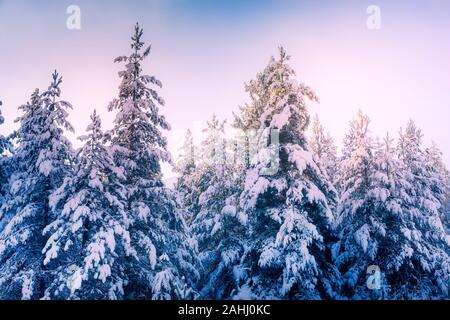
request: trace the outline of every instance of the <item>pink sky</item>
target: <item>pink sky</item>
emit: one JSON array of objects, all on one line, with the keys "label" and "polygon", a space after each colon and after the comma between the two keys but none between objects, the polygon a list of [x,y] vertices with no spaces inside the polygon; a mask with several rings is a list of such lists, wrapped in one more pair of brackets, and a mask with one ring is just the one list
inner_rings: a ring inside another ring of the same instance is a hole
[{"label": "pink sky", "polygon": [[388,130],[394,135],[411,117],[424,131],[427,144],[433,139],[443,151],[446,163],[450,166],[450,139],[448,124],[450,117],[450,45],[448,38],[450,31],[450,4],[444,1],[435,1],[420,5],[414,2],[392,4],[380,0],[382,30],[368,30],[366,26],[366,8],[370,4],[363,1],[336,2],[332,5],[303,5],[285,4],[280,8],[266,7],[254,11],[244,7],[241,15],[233,15],[233,7],[204,10],[184,7],[176,1],[151,1],[131,4],[78,1],[82,14],[82,30],[70,32],[65,26],[67,2],[50,2],[40,6],[32,1],[0,1],[0,98],[4,103],[2,110],[7,122],[0,129],[2,133],[11,132],[15,126],[13,121],[18,115],[17,107],[26,101],[34,88],[46,88],[50,80],[51,71],[57,68],[64,78],[63,97],[75,106],[70,118],[76,129],[76,136],[82,135],[89,120],[89,115],[95,107],[102,116],[105,129],[110,127],[113,116],[106,111],[107,104],[117,93],[119,66],[113,64],[113,58],[129,51],[129,36],[136,21],[140,21],[145,30],[144,39],[153,45],[153,50],[145,69],[149,73],[158,77],[165,85],[161,93],[167,103],[163,111],[168,118],[174,130],[168,134],[171,151],[175,154],[186,129],[197,127],[215,112],[221,117],[231,119],[231,113],[247,100],[243,84],[264,68],[270,56],[277,53],[277,46],[283,44],[292,58],[292,66],[297,72],[299,81],[307,83],[316,91],[322,103],[310,106],[310,113],[318,113],[323,123],[339,144],[348,128],[348,122],[360,108],[372,118],[372,132],[383,136]]}]

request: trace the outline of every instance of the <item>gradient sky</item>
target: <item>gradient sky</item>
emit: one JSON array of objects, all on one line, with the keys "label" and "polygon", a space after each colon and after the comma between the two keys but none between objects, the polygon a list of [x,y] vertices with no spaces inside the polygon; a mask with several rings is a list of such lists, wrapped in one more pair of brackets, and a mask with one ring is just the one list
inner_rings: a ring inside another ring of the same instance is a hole
[{"label": "gradient sky", "polygon": [[[0,0],[0,98],[4,103],[2,110],[7,123],[0,128],[1,133],[11,132],[16,125],[12,122],[18,115],[17,107],[27,101],[34,88],[47,88],[52,70],[56,69],[63,75],[62,97],[75,105],[70,118],[76,129],[75,136],[82,135],[94,108],[102,115],[104,129],[110,128],[113,115],[106,111],[107,104],[117,94],[119,65],[113,64],[113,57],[129,53],[129,39],[134,24],[139,20],[145,31],[144,38],[154,48],[145,66],[146,72],[159,78],[165,84],[161,92],[167,104],[163,110],[174,130],[168,134],[171,152],[176,155],[186,128],[197,128],[215,112],[221,117],[231,119],[231,113],[248,100],[243,85],[262,70],[279,45],[283,45],[292,57],[291,65],[297,72],[298,79],[314,88],[322,103],[310,105],[309,112],[317,114],[339,144],[348,128],[348,122],[360,108],[372,118],[372,132],[383,136],[389,130],[393,135],[411,118],[423,129],[427,143],[434,140],[443,151],[446,163],[450,166],[450,1],[443,1],[284,1],[266,0],[216,1],[212,0],[86,1],[44,1]],[[81,7],[82,30],[73,31],[66,29],[66,9],[71,3]],[[381,8],[381,30],[368,30],[366,8],[373,3]]]}]

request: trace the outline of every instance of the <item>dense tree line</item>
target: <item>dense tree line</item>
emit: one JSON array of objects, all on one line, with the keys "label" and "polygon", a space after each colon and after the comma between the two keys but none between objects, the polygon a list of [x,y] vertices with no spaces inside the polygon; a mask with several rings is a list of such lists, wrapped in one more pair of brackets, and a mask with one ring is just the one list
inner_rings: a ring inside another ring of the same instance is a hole
[{"label": "dense tree line", "polygon": [[[176,164],[178,179],[174,188],[168,188],[162,181],[161,162],[172,162],[164,132],[171,127],[159,110],[166,105],[157,90],[163,85],[156,77],[144,74],[143,62],[151,52],[142,39],[143,31],[137,24],[132,37],[130,54],[114,59],[124,67],[119,73],[119,92],[107,109],[116,115],[112,129],[103,132],[99,115],[94,110],[80,150],[74,150],[64,133],[73,129],[67,118],[72,105],[60,98],[62,79],[56,70],[46,91],[35,90],[26,104],[20,106],[19,129],[7,137],[0,136],[0,299],[421,299],[447,298],[450,280],[448,217],[449,174],[437,145],[423,146],[421,129],[411,121],[400,131],[396,142],[388,135],[380,139],[371,135],[369,118],[360,111],[352,122],[339,155],[332,137],[326,133],[317,116],[311,119],[307,102],[319,100],[311,88],[297,81],[295,72],[289,65],[290,58],[283,48],[245,88],[251,98],[234,116],[233,126],[236,133],[231,139],[224,121],[213,116],[205,127],[203,140],[196,144],[192,132],[187,132],[181,155]],[[368,284],[368,267],[376,267],[375,288]]]},{"label": "dense tree line", "polygon": [[[351,122],[340,155],[331,135],[327,133],[316,115],[312,121],[306,106],[307,101],[318,101],[318,96],[308,87],[296,81],[295,73],[288,64],[289,57],[281,47],[279,57],[271,59],[265,69],[245,86],[251,100],[234,117],[233,127],[239,129],[233,138],[228,138],[221,121],[214,116],[205,129],[207,139],[195,145],[190,131],[187,135],[178,165],[179,178],[176,187],[189,220],[190,231],[198,245],[199,255],[204,271],[198,285],[202,298],[225,299],[235,298],[268,299],[435,299],[447,297],[450,272],[449,237],[445,230],[448,220],[449,173],[443,162],[441,153],[435,144],[425,148],[421,131],[411,120],[400,132],[396,142],[389,134],[381,138],[372,136],[369,117],[360,111]],[[371,269],[377,272],[377,283],[369,285]],[[278,133],[278,144],[272,144],[272,132]]]}]

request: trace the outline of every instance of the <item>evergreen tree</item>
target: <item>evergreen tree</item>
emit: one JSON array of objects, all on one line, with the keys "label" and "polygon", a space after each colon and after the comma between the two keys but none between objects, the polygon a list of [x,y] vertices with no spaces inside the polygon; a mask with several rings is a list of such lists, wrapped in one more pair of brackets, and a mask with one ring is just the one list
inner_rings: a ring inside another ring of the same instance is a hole
[{"label": "evergreen tree", "polygon": [[[350,130],[345,139],[344,156],[340,176],[340,184],[342,188],[342,195],[338,209],[340,223],[338,228],[340,239],[334,247],[334,258],[343,275],[343,295],[355,299],[378,299],[387,297],[388,289],[385,277],[398,274],[400,268],[408,258],[409,246],[402,233],[403,222],[402,217],[408,203],[408,197],[405,198],[405,190],[408,186],[399,167],[398,161],[394,159],[395,153],[392,147],[392,140],[387,135],[383,142],[373,140],[368,127],[371,120],[359,110],[358,116],[351,122]],[[377,283],[368,284],[367,273],[371,266],[376,266],[379,277]]]},{"label": "evergreen tree", "polygon": [[195,258],[186,234],[186,224],[181,214],[176,208],[175,195],[163,186],[160,162],[171,160],[167,148],[167,142],[161,131],[170,128],[164,116],[159,113],[159,108],[164,105],[164,100],[158,95],[157,88],[163,84],[154,77],[143,74],[142,65],[150,52],[150,47],[145,47],[142,39],[143,31],[137,23],[132,40],[132,54],[119,57],[114,61],[125,63],[125,69],[119,73],[121,80],[118,97],[109,104],[109,111],[117,110],[112,136],[112,145],[116,165],[123,168],[126,179],[124,183],[127,201],[125,210],[129,213],[131,221],[130,229],[131,245],[136,251],[135,257],[129,257],[126,271],[129,279],[124,289],[126,299],[161,299],[182,298],[186,290],[180,290],[193,284],[198,274],[194,266]]},{"label": "evergreen tree", "polygon": [[[4,193],[6,192],[5,187],[7,183],[9,159],[6,155],[6,152],[12,152],[12,147],[9,139],[0,134],[0,209],[3,202]],[[1,108],[0,110],[0,125],[4,124],[4,119],[1,113]],[[0,108],[2,105],[2,101],[0,101]],[[0,224],[1,226],[1,221]]]},{"label": "evergreen tree", "polygon": [[342,216],[347,209],[345,207],[349,205],[349,210],[352,211],[353,199],[359,199],[364,196],[370,185],[370,178],[374,168],[374,154],[373,154],[375,143],[369,132],[369,125],[370,121],[368,116],[364,114],[359,110],[357,115],[350,123],[350,130],[346,135],[343,142],[342,156],[339,165],[339,172],[336,183],[340,186],[341,192],[340,202],[337,214],[340,221],[344,220]]},{"label": "evergreen tree", "polygon": [[[258,149],[247,172],[244,190],[241,195],[239,211],[248,218],[249,240],[245,243],[246,249],[239,268],[235,271],[240,274],[241,286],[236,298],[285,298],[308,299],[334,297],[336,292],[332,284],[337,282],[337,272],[330,262],[328,246],[332,239],[333,207],[336,197],[334,188],[309,149],[306,140],[305,133],[310,121],[306,106],[306,100],[318,101],[315,93],[308,87],[295,81],[294,72],[287,63],[289,57],[281,47],[279,59],[272,58],[262,74],[257,75],[257,88],[262,88],[266,90],[259,100],[257,123],[260,131]],[[279,145],[269,142],[279,132]]]},{"label": "evergreen tree", "polygon": [[67,109],[72,107],[68,102],[59,100],[61,79],[55,70],[51,84],[48,90],[41,94],[37,90],[32,94],[30,102],[20,107],[24,114],[17,121],[21,123],[16,135],[17,145],[12,161],[14,165],[13,170],[9,183],[8,197],[1,209],[2,229],[0,235],[0,298],[15,299],[33,299],[42,297],[48,278],[48,270],[43,264],[43,258],[42,251],[47,240],[43,233],[44,228],[54,218],[49,209],[49,196],[61,183],[65,176],[69,174],[73,155],[70,143],[63,135],[64,130],[74,130],[67,120]]},{"label": "evergreen tree", "polygon": [[184,212],[187,223],[190,224],[193,218],[193,214],[198,211],[198,198],[199,196],[196,184],[197,170],[197,165],[195,159],[196,153],[196,148],[194,144],[192,132],[189,129],[186,134],[184,143],[181,149],[181,153],[176,168],[176,170],[179,176],[176,183],[175,188],[177,191],[179,198],[179,202],[181,207]]},{"label": "evergreen tree", "polygon": [[[0,155],[3,155],[4,152],[10,148],[10,144],[7,138],[0,134]],[[4,121],[4,118],[1,113],[1,108],[0,111],[0,125],[3,125]],[[2,105],[2,101],[0,101],[0,108]]]},{"label": "evergreen tree", "polygon": [[443,195],[436,182],[436,168],[431,164],[422,148],[422,133],[411,120],[407,125],[405,131],[401,130],[398,146],[398,153],[406,179],[412,187],[407,195],[413,200],[407,212],[409,223],[403,231],[407,238],[413,240],[413,254],[411,258],[409,280],[403,287],[402,297],[427,299],[438,297],[446,297],[448,293],[450,280],[450,268],[449,251],[450,241],[445,232],[439,216],[439,210],[442,205]]},{"label": "evergreen tree", "polygon": [[449,233],[450,235],[450,197],[448,197],[445,203],[444,202],[442,218],[445,229],[448,235]]},{"label": "evergreen tree", "polygon": [[450,196],[450,173],[446,167],[443,161],[442,157],[442,153],[434,142],[432,142],[431,146],[425,150],[425,160],[427,169],[430,174],[432,192],[440,203],[440,207],[439,210],[441,218],[444,224],[446,223],[445,218],[447,201],[448,203]]},{"label": "evergreen tree", "polygon": [[194,212],[194,220],[191,227],[192,232],[198,244],[199,256],[203,266],[203,276],[200,282],[201,298],[228,299],[232,291],[236,288],[237,280],[233,269],[238,263],[243,251],[243,245],[245,237],[245,230],[243,223],[235,210],[240,189],[233,172],[233,167],[228,155],[224,127],[224,122],[220,122],[215,115],[212,120],[208,122],[205,131],[206,136],[202,144],[202,158],[197,168],[196,179],[196,185],[199,192],[198,202],[198,212]]},{"label": "evergreen tree", "polygon": [[128,230],[130,220],[125,209],[125,191],[122,183],[125,178],[121,170],[115,167],[110,151],[103,145],[104,135],[101,129],[101,121],[95,110],[91,118],[92,122],[87,128],[88,134],[79,139],[86,142],[78,153],[78,161],[73,175],[65,179],[63,184],[51,195],[50,208],[57,213],[57,217],[44,231],[49,237],[43,252],[45,256],[44,264],[49,266],[52,271],[52,280],[47,287],[45,297],[53,299],[86,299],[90,300],[107,299],[122,299],[124,294],[124,286],[127,281],[125,273],[124,258],[135,253],[130,246],[130,236]]},{"label": "evergreen tree", "polygon": [[[369,118],[360,112],[356,119],[352,121],[350,131],[346,138],[340,183],[343,192],[338,210],[340,220],[339,229],[339,240],[334,248],[334,258],[343,275],[343,296],[354,299],[395,299],[430,298],[438,294],[436,284],[442,285],[448,275],[448,257],[445,252],[445,240],[435,220],[436,216],[430,220],[424,216],[416,197],[419,193],[408,167],[404,161],[396,158],[396,152],[392,145],[392,140],[388,136],[381,142],[375,143],[368,130]],[[416,142],[412,143],[403,133],[400,139],[401,154],[409,157],[414,148],[420,149],[419,136],[416,129],[409,128],[409,136]],[[425,239],[432,228],[436,235],[436,240]],[[372,270],[376,272],[376,280],[367,276]]]},{"label": "evergreen tree", "polygon": [[324,129],[318,118],[317,113],[313,119],[312,130],[312,135],[309,142],[310,149],[318,156],[320,164],[322,164],[326,171],[330,180],[334,182],[336,178],[337,164],[337,148],[334,143],[333,139],[329,133],[325,135]]}]

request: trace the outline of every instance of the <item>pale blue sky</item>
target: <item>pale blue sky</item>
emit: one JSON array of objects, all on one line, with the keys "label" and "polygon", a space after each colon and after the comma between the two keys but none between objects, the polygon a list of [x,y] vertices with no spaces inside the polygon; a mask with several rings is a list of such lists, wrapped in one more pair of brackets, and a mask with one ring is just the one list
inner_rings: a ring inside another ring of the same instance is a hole
[{"label": "pale blue sky", "polygon": [[[196,127],[215,113],[224,118],[231,118],[231,113],[247,100],[243,84],[263,68],[272,54],[276,54],[278,45],[283,45],[292,56],[292,65],[297,72],[299,80],[306,83],[316,90],[322,102],[310,106],[310,113],[318,113],[326,127],[340,143],[354,114],[359,107],[372,118],[372,132],[383,135],[388,131],[394,134],[411,118],[423,129],[427,142],[433,139],[443,150],[446,162],[450,165],[450,137],[449,133],[450,105],[450,1],[354,1],[284,1],[266,0],[216,1],[212,0],[86,1],[66,1],[0,0],[0,98],[4,103],[2,110],[7,122],[0,129],[4,134],[14,128],[13,120],[18,116],[17,106],[25,102],[35,87],[46,89],[53,69],[58,69],[63,76],[63,98],[73,103],[75,109],[69,117],[76,129],[76,136],[82,135],[94,107],[103,116],[105,129],[111,126],[112,115],[107,113],[106,106],[117,92],[119,66],[113,64],[113,58],[129,52],[129,38],[134,24],[139,21],[145,29],[144,39],[154,47],[145,71],[162,79],[164,87],[161,92],[167,103],[163,111],[174,129],[169,135],[170,147],[175,154],[185,129]],[[72,32],[66,28],[66,9],[71,3],[81,7],[82,30]],[[366,9],[372,3],[381,8],[381,30],[368,30]]]}]

